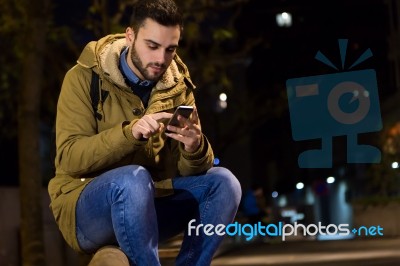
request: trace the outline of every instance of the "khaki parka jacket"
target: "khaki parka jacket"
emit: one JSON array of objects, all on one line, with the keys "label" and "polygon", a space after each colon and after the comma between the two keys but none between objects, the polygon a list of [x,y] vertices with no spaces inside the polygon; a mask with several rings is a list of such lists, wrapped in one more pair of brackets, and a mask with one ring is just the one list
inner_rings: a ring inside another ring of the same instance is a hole
[{"label": "khaki parka jacket", "polygon": [[[164,111],[171,112],[179,105],[196,105],[193,93],[195,87],[190,78],[188,70],[177,54],[165,73],[152,90],[147,108],[126,84],[118,66],[121,52],[127,45],[123,34],[108,35],[100,40],[88,43],[82,52],[75,66],[70,69],[65,76],[57,104],[56,131],[56,153],[55,164],[56,170],[55,177],[50,180],[48,190],[51,200],[50,207],[62,234],[68,244],[77,251],[81,251],[76,238],[75,208],[79,196],[84,187],[94,178],[104,172],[117,167],[134,164],[143,166],[151,173],[156,189],[156,196],[161,196],[173,193],[172,178],[199,174],[206,171],[212,167],[214,159],[212,149],[206,137],[202,136],[201,144],[197,152],[191,153],[184,151],[182,144],[167,137],[162,133],[155,135],[147,140],[138,140],[134,138],[131,132],[132,125],[138,121],[143,115]],[[105,99],[101,99],[101,92],[98,110],[101,114],[100,120],[95,117],[90,96],[90,87],[92,70],[98,73],[100,78],[100,88],[109,92]]]}]

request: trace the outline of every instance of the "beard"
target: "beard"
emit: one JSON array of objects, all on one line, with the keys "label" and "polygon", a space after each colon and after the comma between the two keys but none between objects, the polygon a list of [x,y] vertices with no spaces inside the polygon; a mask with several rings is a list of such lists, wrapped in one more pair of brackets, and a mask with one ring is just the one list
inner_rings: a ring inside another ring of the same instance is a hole
[{"label": "beard", "polygon": [[[145,66],[142,61],[137,52],[135,48],[135,42],[133,42],[131,48],[131,58],[132,63],[144,78],[145,80],[152,81],[158,81],[166,71],[166,66],[167,65],[154,62],[149,63]],[[150,73],[148,69],[148,68],[154,66],[158,67],[162,69],[162,71],[156,74]]]}]

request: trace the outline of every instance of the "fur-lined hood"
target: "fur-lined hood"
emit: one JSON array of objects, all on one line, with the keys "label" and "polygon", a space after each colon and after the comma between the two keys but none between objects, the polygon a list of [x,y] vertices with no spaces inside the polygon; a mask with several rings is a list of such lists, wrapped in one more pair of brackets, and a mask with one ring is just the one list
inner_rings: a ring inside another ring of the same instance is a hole
[{"label": "fur-lined hood", "polygon": [[[119,69],[119,60],[122,50],[126,48],[127,46],[124,34],[113,34],[104,37],[97,41],[93,41],[88,43],[82,52],[77,62],[77,63],[86,68],[94,68],[96,72],[98,72],[101,78],[108,79],[120,88],[129,90]],[[186,66],[179,57],[178,55],[175,55],[174,59],[156,86],[156,89],[161,90],[170,88],[176,85],[183,75],[187,80],[191,81],[188,70]],[[190,87],[195,88],[192,82]]]}]

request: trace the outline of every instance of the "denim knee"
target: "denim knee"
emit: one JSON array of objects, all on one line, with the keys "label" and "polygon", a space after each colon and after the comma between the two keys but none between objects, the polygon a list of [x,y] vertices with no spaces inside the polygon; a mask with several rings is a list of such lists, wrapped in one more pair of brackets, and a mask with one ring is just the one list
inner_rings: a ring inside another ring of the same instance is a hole
[{"label": "denim knee", "polygon": [[129,195],[137,197],[149,197],[152,199],[154,196],[154,185],[150,174],[147,169],[141,166],[135,165],[129,165],[118,168],[118,171],[114,174],[116,175],[113,179],[112,183],[114,183],[118,188],[119,192],[125,192]]},{"label": "denim knee", "polygon": [[220,193],[225,194],[220,196],[226,196],[230,195],[230,198],[233,198],[233,202],[234,202],[236,206],[239,206],[240,200],[241,200],[242,192],[240,183],[233,173],[229,170],[227,168],[221,167],[214,167],[209,170],[208,169],[207,175],[211,175],[214,182],[216,182],[218,188],[218,193]]}]

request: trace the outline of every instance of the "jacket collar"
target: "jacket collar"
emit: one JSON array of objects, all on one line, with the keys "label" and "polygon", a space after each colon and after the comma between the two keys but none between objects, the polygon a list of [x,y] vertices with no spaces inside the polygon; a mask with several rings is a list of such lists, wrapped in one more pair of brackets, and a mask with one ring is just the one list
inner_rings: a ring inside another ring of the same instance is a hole
[{"label": "jacket collar", "polygon": [[[111,82],[122,88],[127,88],[122,74],[119,68],[119,58],[122,51],[127,46],[124,34],[112,34],[104,37],[97,41],[93,41],[88,43],[82,52],[77,62],[79,64],[87,68],[95,68],[102,78],[110,79]],[[176,85],[179,80],[184,76],[189,76],[187,68],[176,54],[174,59],[164,74],[158,82],[155,88],[161,90],[170,88]]]}]

